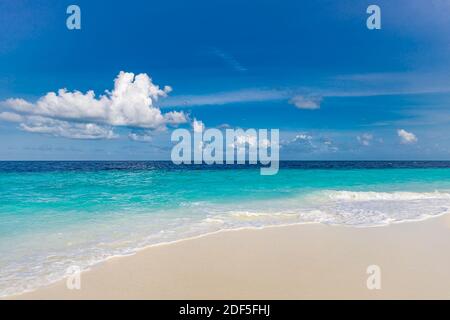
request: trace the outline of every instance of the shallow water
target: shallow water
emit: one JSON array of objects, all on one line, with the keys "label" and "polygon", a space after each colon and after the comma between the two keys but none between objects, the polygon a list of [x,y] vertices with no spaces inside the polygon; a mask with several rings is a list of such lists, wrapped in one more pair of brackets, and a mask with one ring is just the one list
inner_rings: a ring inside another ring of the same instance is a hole
[{"label": "shallow water", "polygon": [[322,223],[360,227],[375,226],[419,220],[447,213],[450,209],[450,162],[282,162],[280,172],[274,176],[261,176],[259,168],[250,166],[176,166],[168,162],[0,162],[0,296],[26,291],[62,278],[68,267],[75,265],[84,269],[111,256],[129,254],[148,245],[172,241],[225,229],[299,223]]}]

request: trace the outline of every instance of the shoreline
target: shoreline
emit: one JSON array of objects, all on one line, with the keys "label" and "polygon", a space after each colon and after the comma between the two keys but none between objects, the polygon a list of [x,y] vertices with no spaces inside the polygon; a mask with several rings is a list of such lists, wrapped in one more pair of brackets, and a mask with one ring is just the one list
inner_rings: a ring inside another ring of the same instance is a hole
[{"label": "shoreline", "polygon": [[[94,263],[86,269],[81,271],[81,275],[92,270],[113,259],[120,259],[130,257],[148,249],[156,247],[171,245],[188,241],[200,239],[218,234],[232,232],[258,230],[262,230],[276,228],[281,228],[297,226],[312,225],[322,225],[330,227],[364,229],[375,228],[382,228],[397,225],[413,223],[419,223],[430,219],[434,219],[450,214],[449,211],[441,214],[422,218],[403,221],[396,221],[378,225],[364,225],[360,226],[350,225],[326,224],[319,222],[304,222],[281,224],[276,224],[261,226],[249,226],[227,229],[222,229],[201,234],[164,242],[145,245],[144,247],[132,249],[135,251],[125,254],[120,254],[112,255],[100,261]],[[0,296],[0,300],[5,299],[9,299],[22,296],[22,295],[29,294],[42,289],[48,288],[60,282],[66,281],[67,276],[64,277],[41,286],[18,293],[4,296]]]},{"label": "shoreline", "polygon": [[[146,246],[129,255],[110,257],[81,273],[82,290],[68,290],[65,285],[66,279],[59,280],[55,283],[24,293],[5,297],[1,299],[172,299],[188,299],[192,298],[211,299],[257,299],[262,295],[255,290],[252,294],[237,284],[226,294],[222,293],[208,294],[209,290],[195,290],[186,293],[186,282],[190,283],[189,278],[193,278],[208,288],[208,283],[203,282],[211,276],[198,271],[204,270],[201,260],[208,264],[216,265],[220,260],[223,264],[217,277],[213,281],[223,284],[223,279],[238,277],[241,271],[224,267],[231,262],[240,264],[233,253],[252,243],[250,250],[242,257],[244,261],[251,257],[255,260],[263,259],[267,256],[278,256],[282,252],[281,260],[298,255],[293,264],[301,264],[301,261],[328,260],[329,251],[342,250],[343,242],[352,250],[357,250],[360,254],[346,261],[339,261],[344,266],[352,266],[352,259],[361,259],[365,255],[360,253],[364,248],[360,242],[349,244],[349,238],[366,241],[375,235],[379,242],[386,241],[386,235],[405,241],[401,234],[407,235],[406,248],[414,254],[414,245],[419,246],[415,234],[419,231],[435,237],[439,233],[443,243],[450,245],[450,214],[444,214],[439,216],[413,221],[394,223],[388,225],[367,227],[334,226],[317,223],[278,225],[221,230],[188,238]],[[320,280],[321,276],[316,269],[323,269],[326,265],[323,261],[307,271],[307,275],[317,278],[317,285],[311,283],[305,291],[293,291],[288,281],[282,281],[278,284],[292,293],[283,298],[292,299],[309,297],[315,291],[314,298],[327,298],[328,294],[316,289],[325,285]],[[319,240],[328,239],[337,235],[342,238],[317,248],[315,253],[309,252],[306,248],[300,249],[294,245],[299,238],[308,243]],[[260,286],[268,281],[272,282],[277,273],[290,266],[284,262],[269,273],[262,275],[257,281],[250,273],[246,275],[255,280],[252,285]],[[340,294],[335,293],[331,298],[366,298],[369,291],[366,287],[360,294],[346,290]],[[130,274],[134,274],[147,281],[154,282],[156,278],[166,278],[166,283],[144,287]],[[450,254],[439,257],[434,254],[434,258],[443,269],[450,270]],[[381,243],[377,244],[371,240],[366,247],[369,253],[379,251]],[[274,247],[262,254],[261,250],[272,242],[278,240],[283,244],[280,248]],[[252,260],[242,264],[243,270],[259,268]],[[190,266],[187,271],[176,265],[181,256]],[[444,292],[436,292],[438,298],[450,297],[450,289],[443,288]],[[158,289],[166,285],[171,286],[170,294],[162,293]],[[211,250],[222,254],[212,261],[208,254]],[[261,298],[278,299],[277,295],[272,295],[269,290]],[[105,279],[105,274],[110,274],[112,279],[119,279],[109,284]],[[367,277],[365,270],[359,270],[359,276]],[[394,256],[402,251],[398,249],[390,253]],[[169,280],[174,276],[179,280],[173,283]],[[432,283],[438,283],[442,280],[430,279]],[[236,241],[235,245],[227,244],[231,240]],[[147,265],[152,271],[142,270]],[[125,270],[139,269],[138,273]],[[380,296],[388,299],[390,294]],[[185,252],[192,253],[185,258]],[[129,292],[124,296],[120,291]],[[164,259],[154,259],[155,255]],[[199,252],[199,247],[206,252]],[[186,277],[178,277],[182,273]],[[412,295],[420,294],[420,290]],[[380,258],[387,261],[385,256]],[[435,233],[438,228],[441,232]],[[442,232],[443,226],[446,232]],[[415,278],[415,274],[409,276]],[[407,292],[402,293],[408,296]]]}]

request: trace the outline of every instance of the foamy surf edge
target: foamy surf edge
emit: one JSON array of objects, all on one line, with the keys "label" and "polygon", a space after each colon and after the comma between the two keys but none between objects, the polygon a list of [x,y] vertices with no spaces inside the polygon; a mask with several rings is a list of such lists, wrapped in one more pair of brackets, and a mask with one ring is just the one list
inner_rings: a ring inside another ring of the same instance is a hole
[{"label": "foamy surf edge", "polygon": [[[310,224],[323,224],[335,226],[354,227],[361,228],[382,227],[388,225],[423,221],[450,213],[450,192],[445,191],[423,192],[407,192],[403,191],[385,192],[337,190],[321,190],[298,198],[267,200],[280,206],[278,211],[274,211],[263,202],[258,204],[250,203],[245,208],[232,208],[221,215],[213,214],[206,217],[196,225],[192,225],[192,235],[188,236],[179,233],[179,239],[151,243],[138,247],[130,248],[122,254],[114,254],[96,261],[91,261],[82,268],[81,272],[87,272],[94,267],[111,259],[126,257],[152,247],[168,245],[224,232],[254,229],[260,229]],[[1,298],[17,296],[55,283],[64,280],[67,276],[58,276],[54,275],[46,277],[48,281],[36,281],[36,285],[26,288],[5,288],[6,294],[0,293]],[[409,210],[421,208],[423,210],[417,214],[409,214]],[[397,210],[401,210],[400,215],[389,216]],[[405,206],[409,202],[409,207]],[[353,219],[356,214],[357,219]]]}]

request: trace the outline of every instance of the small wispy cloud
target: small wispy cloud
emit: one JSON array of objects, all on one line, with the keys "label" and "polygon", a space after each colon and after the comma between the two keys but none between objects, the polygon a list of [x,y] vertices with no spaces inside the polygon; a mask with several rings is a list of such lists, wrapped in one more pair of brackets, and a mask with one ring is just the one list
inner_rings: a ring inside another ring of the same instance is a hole
[{"label": "small wispy cloud", "polygon": [[150,132],[146,132],[138,133],[133,132],[128,135],[128,138],[133,141],[138,142],[144,142],[146,143],[151,142],[153,141],[153,137]]},{"label": "small wispy cloud", "polygon": [[331,77],[331,84],[325,95],[339,97],[355,97],[393,95],[408,95],[423,94],[446,93],[450,92],[450,77],[447,72],[382,72],[378,73],[343,74]]},{"label": "small wispy cloud", "polygon": [[245,67],[231,55],[228,53],[224,51],[217,48],[212,48],[212,53],[218,57],[223,61],[230,67],[236,71],[239,72],[246,72],[247,68]]},{"label": "small wispy cloud", "polygon": [[245,89],[242,90],[223,92],[201,95],[185,95],[175,96],[171,98],[168,98],[158,104],[161,107],[187,107],[192,106],[215,105],[223,105],[236,103],[257,102],[283,100],[289,99],[290,95],[289,91],[265,89]]},{"label": "small wispy cloud", "polygon": [[400,138],[402,144],[412,144],[417,142],[418,140],[418,139],[415,134],[414,134],[403,129],[399,129],[397,132],[397,133]]}]

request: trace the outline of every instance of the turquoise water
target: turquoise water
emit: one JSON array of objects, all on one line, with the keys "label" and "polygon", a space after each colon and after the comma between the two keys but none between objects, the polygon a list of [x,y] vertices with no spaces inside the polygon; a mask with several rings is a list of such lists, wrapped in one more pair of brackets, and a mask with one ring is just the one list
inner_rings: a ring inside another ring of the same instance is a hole
[{"label": "turquoise water", "polygon": [[419,220],[447,213],[450,209],[450,163],[284,163],[276,176],[261,176],[258,168],[246,167],[179,167],[166,163],[147,162],[99,163],[10,163],[0,163],[0,296],[26,291],[62,278],[68,267],[75,265],[85,269],[112,256],[130,254],[148,245],[172,241],[225,229],[299,223],[321,223],[362,227]]}]

